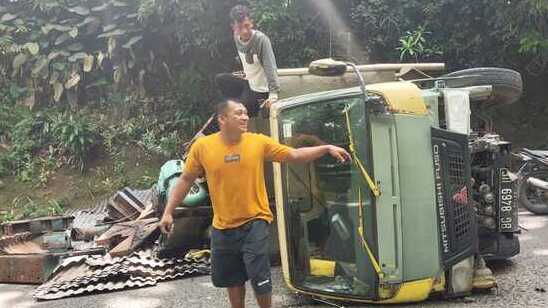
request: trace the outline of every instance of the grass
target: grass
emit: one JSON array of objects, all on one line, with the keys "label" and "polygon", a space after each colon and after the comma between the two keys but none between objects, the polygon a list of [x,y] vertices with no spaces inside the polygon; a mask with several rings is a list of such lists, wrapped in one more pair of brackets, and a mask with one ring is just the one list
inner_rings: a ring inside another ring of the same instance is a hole
[{"label": "grass", "polygon": [[22,215],[25,209],[20,205],[22,200],[28,203],[35,203],[39,207],[45,207],[56,202],[63,204],[64,208],[83,208],[92,207],[100,201],[113,195],[120,189],[126,186],[141,189],[149,188],[155,183],[161,166],[166,159],[158,156],[152,156],[144,152],[139,146],[129,145],[120,150],[120,154],[113,158],[105,154],[100,154],[91,161],[87,170],[83,173],[76,169],[66,168],[59,169],[49,178],[47,185],[38,187],[29,183],[23,183],[16,180],[14,176],[1,178],[5,185],[0,190],[0,211],[4,211],[4,215],[10,212],[10,217]]}]

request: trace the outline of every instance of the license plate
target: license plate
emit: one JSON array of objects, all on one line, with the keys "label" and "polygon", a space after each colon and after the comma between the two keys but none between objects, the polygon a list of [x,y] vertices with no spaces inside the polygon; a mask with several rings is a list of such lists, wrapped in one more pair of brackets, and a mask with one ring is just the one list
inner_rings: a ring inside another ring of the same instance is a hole
[{"label": "license plate", "polygon": [[512,180],[509,175],[509,170],[505,168],[498,169],[500,173],[499,178],[499,232],[513,232],[517,231],[518,227],[517,214],[517,192],[514,184]]}]

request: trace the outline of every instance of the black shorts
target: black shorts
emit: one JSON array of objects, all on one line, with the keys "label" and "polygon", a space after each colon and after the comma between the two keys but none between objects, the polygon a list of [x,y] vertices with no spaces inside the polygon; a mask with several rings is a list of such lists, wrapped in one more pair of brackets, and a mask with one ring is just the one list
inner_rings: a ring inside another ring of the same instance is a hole
[{"label": "black shorts", "polygon": [[213,228],[211,236],[211,247],[212,281],[214,286],[219,287],[232,287],[244,285],[247,280],[250,280],[253,288],[257,295],[264,295],[272,292],[272,287],[269,254],[269,223],[263,220],[258,219],[247,223],[239,227],[232,229],[221,230]]}]

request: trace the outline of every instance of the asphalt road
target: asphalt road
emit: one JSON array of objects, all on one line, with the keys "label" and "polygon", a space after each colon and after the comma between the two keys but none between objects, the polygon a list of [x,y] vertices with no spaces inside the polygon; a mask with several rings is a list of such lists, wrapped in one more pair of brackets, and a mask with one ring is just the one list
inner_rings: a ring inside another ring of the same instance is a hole
[{"label": "asphalt road", "polygon": [[[432,300],[412,305],[397,305],[392,307],[548,307],[548,270],[548,216],[535,216],[527,212],[520,212],[520,224],[524,229],[520,237],[522,250],[520,254],[510,261],[491,263],[490,267],[494,270],[499,285],[498,289],[485,294],[474,294],[465,298],[451,301],[441,300]],[[35,287],[26,285],[14,285],[0,284],[0,307],[12,308],[43,307],[59,308],[96,307],[104,308],[109,307],[153,308],[160,307],[229,307],[226,296],[224,291],[216,288],[211,285],[209,276],[204,276],[160,283],[153,287],[83,296],[43,302],[37,302],[31,298]],[[281,268],[273,268],[274,293],[273,300],[274,307],[331,307],[328,305],[316,302],[310,299],[293,294],[284,285],[281,273]],[[251,291],[247,297],[247,307],[256,307]]]}]

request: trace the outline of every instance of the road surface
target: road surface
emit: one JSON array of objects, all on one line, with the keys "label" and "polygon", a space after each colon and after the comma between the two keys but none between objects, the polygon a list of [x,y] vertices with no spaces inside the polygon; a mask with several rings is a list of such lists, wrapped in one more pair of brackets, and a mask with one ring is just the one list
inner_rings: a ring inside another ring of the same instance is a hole
[{"label": "road surface", "polygon": [[[441,300],[431,300],[413,305],[398,305],[390,307],[465,307],[469,308],[480,307],[548,307],[548,238],[548,216],[536,216],[524,211],[520,211],[520,225],[524,228],[520,237],[522,252],[510,261],[491,263],[490,267],[494,270],[499,285],[498,289],[485,294],[474,294],[465,298],[451,301]],[[32,297],[35,286],[0,284],[0,307],[13,308],[41,307],[46,308],[61,308],[96,307],[101,308],[114,307],[118,308],[127,307],[135,308],[178,307],[193,308],[204,307],[229,307],[225,292],[212,286],[209,275],[160,283],[153,287],[90,295],[43,302],[36,302]],[[284,285],[280,268],[276,266],[273,270],[274,293],[273,298],[273,307],[330,307],[329,305],[316,302],[308,298],[293,294]],[[247,295],[247,307],[256,307],[250,288]]]}]

